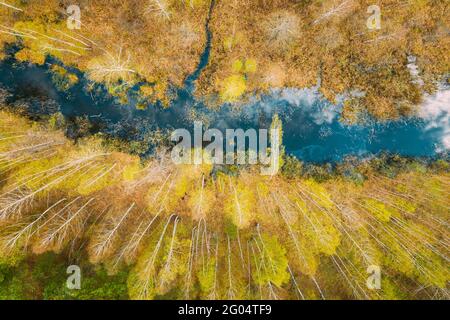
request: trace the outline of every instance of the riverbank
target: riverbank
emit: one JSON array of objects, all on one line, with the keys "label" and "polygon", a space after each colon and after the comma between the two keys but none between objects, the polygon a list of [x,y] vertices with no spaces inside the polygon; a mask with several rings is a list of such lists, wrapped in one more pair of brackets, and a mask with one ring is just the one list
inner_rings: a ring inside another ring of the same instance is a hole
[{"label": "riverbank", "polygon": [[185,88],[173,88],[173,100],[168,108],[159,103],[151,104],[144,109],[138,108],[144,99],[141,93],[144,83],[129,88],[126,94],[112,92],[100,83],[93,82],[79,70],[65,66],[50,56],[43,66],[19,62],[10,57],[0,62],[0,84],[5,88],[4,99],[11,109],[33,118],[60,115],[67,122],[66,135],[75,139],[86,135],[101,134],[136,146],[135,153],[144,156],[151,154],[160,145],[170,147],[169,135],[173,130],[182,128],[192,131],[194,121],[203,121],[205,128],[216,128],[224,132],[228,129],[269,129],[273,115],[278,115],[283,123],[285,152],[307,163],[338,163],[348,157],[366,158],[385,153],[407,157],[423,157],[434,158],[447,155],[449,134],[449,91],[445,86],[435,95],[426,97],[417,117],[406,117],[396,121],[380,122],[368,115],[357,124],[347,123],[342,118],[347,97],[343,95],[336,104],[332,104],[321,94],[318,86],[305,89],[272,89],[268,94],[255,97],[239,105],[226,105],[216,110],[209,109],[202,101],[195,98],[192,91]]}]

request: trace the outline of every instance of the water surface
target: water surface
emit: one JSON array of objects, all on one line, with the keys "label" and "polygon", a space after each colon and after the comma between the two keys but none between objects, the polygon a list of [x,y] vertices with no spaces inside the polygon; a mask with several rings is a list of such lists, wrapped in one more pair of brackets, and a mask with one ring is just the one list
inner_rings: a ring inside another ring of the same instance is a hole
[{"label": "water surface", "polygon": [[11,58],[7,59],[0,63],[0,86],[7,89],[11,94],[7,102],[11,104],[25,105],[30,115],[39,115],[60,112],[67,118],[83,116],[89,118],[96,126],[96,131],[129,140],[141,140],[153,130],[160,129],[169,131],[180,128],[192,129],[194,120],[201,120],[211,128],[228,129],[269,128],[273,114],[278,114],[283,122],[284,140],[286,151],[305,161],[315,163],[340,161],[348,156],[365,157],[385,152],[414,157],[434,157],[448,152],[449,146],[450,89],[444,88],[436,96],[427,97],[419,117],[384,123],[370,121],[364,125],[346,125],[340,121],[341,104],[334,105],[321,96],[317,87],[305,89],[275,89],[266,95],[252,98],[248,103],[239,107],[229,105],[225,105],[218,111],[209,110],[204,104],[193,97],[193,83],[207,63],[211,38],[208,42],[199,67],[194,74],[187,79],[185,87],[173,89],[175,98],[169,108],[164,108],[158,104],[152,105],[145,110],[136,110],[138,85],[130,91],[128,105],[122,105],[101,85],[96,85],[94,91],[88,91],[89,81],[81,71],[70,69],[81,79],[76,85],[67,90],[58,90],[52,80],[49,65],[56,62],[50,58],[44,66],[38,66],[26,63],[19,63]]}]

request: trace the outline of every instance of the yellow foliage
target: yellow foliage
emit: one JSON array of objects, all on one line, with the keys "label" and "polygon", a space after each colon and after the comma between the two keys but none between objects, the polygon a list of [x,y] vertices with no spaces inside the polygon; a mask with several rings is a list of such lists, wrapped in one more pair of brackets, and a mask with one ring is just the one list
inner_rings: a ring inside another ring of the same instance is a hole
[{"label": "yellow foliage", "polygon": [[242,61],[238,59],[239,60],[235,60],[232,65],[232,70],[234,73],[238,73],[242,71],[244,65]]},{"label": "yellow foliage", "polygon": [[24,48],[19,51],[15,54],[15,58],[19,61],[25,62],[29,62],[34,63],[39,65],[43,65],[45,62],[46,57],[44,53],[40,52],[38,52],[28,49]]},{"label": "yellow foliage", "polygon": [[232,75],[224,80],[222,85],[222,89],[220,95],[222,101],[227,102],[235,102],[245,93],[246,89],[246,81],[244,77],[240,75]]},{"label": "yellow foliage", "polygon": [[390,220],[392,214],[392,210],[388,209],[385,205],[385,204],[376,200],[372,199],[366,199],[365,202],[367,208],[375,217],[381,221],[386,222]]},{"label": "yellow foliage", "polygon": [[130,181],[135,180],[138,176],[139,172],[141,172],[142,168],[142,167],[139,160],[138,159],[132,163],[128,165],[124,168],[122,173],[124,181]]},{"label": "yellow foliage", "polygon": [[245,67],[244,72],[247,73],[255,73],[257,70],[257,61],[254,59],[247,59],[245,62]]},{"label": "yellow foliage", "polygon": [[256,210],[255,195],[251,189],[241,182],[235,183],[230,183],[229,188],[224,205],[224,212],[239,229],[244,229],[249,227],[255,216]]}]

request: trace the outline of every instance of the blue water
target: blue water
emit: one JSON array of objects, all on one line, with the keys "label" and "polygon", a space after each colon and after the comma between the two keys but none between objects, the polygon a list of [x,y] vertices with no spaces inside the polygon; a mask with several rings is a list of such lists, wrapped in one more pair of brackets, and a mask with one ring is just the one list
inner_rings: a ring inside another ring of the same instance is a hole
[{"label": "blue water", "polygon": [[147,110],[139,110],[135,108],[138,85],[130,91],[128,105],[122,105],[99,84],[94,84],[94,91],[88,91],[87,86],[91,84],[81,71],[69,69],[80,77],[79,83],[65,91],[58,90],[54,84],[48,68],[50,64],[58,62],[49,57],[45,66],[19,63],[10,57],[0,63],[0,87],[6,88],[11,94],[7,100],[8,104],[19,105],[24,102],[29,116],[36,116],[60,112],[69,119],[79,116],[87,116],[94,125],[95,131],[128,140],[142,140],[154,130],[159,129],[169,132],[178,128],[192,129],[194,120],[201,120],[211,128],[226,129],[269,128],[273,114],[278,114],[283,123],[285,151],[307,162],[317,163],[341,161],[348,156],[366,157],[384,152],[414,157],[436,157],[441,152],[448,153],[442,141],[448,130],[448,122],[441,122],[441,126],[431,126],[428,120],[412,118],[386,123],[370,121],[364,125],[346,125],[339,121],[341,109],[340,104],[334,105],[320,95],[317,88],[272,90],[269,94],[253,98],[250,102],[240,106],[225,105],[218,111],[209,110],[203,102],[196,100],[193,96],[193,83],[207,64],[212,36],[208,33],[207,45],[197,70],[185,81],[185,88],[173,88],[175,97],[169,108],[164,108],[158,104],[152,105]]}]

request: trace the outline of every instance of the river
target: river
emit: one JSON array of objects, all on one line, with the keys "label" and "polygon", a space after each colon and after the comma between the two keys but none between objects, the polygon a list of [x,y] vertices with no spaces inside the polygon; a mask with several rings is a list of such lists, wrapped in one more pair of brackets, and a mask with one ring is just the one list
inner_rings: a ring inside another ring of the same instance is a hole
[{"label": "river", "polygon": [[108,94],[107,90],[100,84],[96,84],[94,93],[86,89],[90,82],[80,70],[71,69],[81,80],[68,90],[57,90],[48,67],[56,61],[49,57],[45,65],[39,66],[27,63],[19,63],[11,57],[0,62],[0,85],[10,93],[7,101],[11,106],[24,101],[29,115],[39,115],[60,112],[66,117],[86,116],[95,124],[96,131],[129,140],[140,140],[153,130],[160,129],[168,131],[179,128],[192,128],[193,120],[201,120],[211,128],[226,129],[269,128],[273,114],[278,114],[283,122],[285,150],[306,162],[317,163],[342,161],[346,156],[369,157],[384,152],[413,157],[436,157],[447,154],[450,147],[450,89],[444,87],[433,96],[427,96],[421,110],[417,116],[389,122],[380,122],[373,119],[368,121],[363,125],[350,125],[340,122],[340,116],[343,98],[338,104],[329,103],[319,92],[318,87],[299,89],[288,88],[271,90],[268,94],[252,98],[240,107],[226,105],[215,111],[208,108],[193,96],[193,83],[207,63],[210,49],[210,38],[195,75],[188,78],[184,88],[175,88],[173,101],[168,109],[156,104],[144,110],[136,110],[136,96],[139,86],[131,89],[128,102],[125,106]]}]

